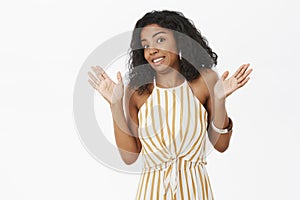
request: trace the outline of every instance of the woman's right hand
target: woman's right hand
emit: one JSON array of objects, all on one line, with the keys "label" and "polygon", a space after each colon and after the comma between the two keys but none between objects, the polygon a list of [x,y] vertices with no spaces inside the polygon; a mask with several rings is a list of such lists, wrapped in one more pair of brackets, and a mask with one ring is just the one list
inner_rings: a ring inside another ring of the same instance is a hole
[{"label": "woman's right hand", "polygon": [[124,85],[122,79],[121,73],[119,72],[117,73],[117,77],[118,83],[116,83],[112,80],[111,79],[101,67],[98,66],[94,67],[93,65],[92,69],[96,75],[95,77],[91,72],[88,72],[90,79],[88,80],[92,87],[96,90],[108,101],[110,105],[117,103],[122,103],[124,92]]}]

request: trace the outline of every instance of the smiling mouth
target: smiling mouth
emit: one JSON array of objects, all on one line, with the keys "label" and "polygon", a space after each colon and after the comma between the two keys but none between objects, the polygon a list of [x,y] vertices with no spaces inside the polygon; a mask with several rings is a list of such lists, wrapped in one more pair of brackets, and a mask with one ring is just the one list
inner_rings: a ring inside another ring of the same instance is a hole
[{"label": "smiling mouth", "polygon": [[163,56],[152,60],[152,62],[154,65],[158,65],[162,63],[164,61],[165,57],[166,56]]}]

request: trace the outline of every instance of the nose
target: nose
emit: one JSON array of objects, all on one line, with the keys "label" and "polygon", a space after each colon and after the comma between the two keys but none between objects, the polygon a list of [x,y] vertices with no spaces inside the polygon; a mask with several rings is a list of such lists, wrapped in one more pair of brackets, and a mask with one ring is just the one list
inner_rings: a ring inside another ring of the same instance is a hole
[{"label": "nose", "polygon": [[150,55],[154,55],[154,54],[158,53],[158,49],[157,49],[153,47],[149,48],[149,53]]}]

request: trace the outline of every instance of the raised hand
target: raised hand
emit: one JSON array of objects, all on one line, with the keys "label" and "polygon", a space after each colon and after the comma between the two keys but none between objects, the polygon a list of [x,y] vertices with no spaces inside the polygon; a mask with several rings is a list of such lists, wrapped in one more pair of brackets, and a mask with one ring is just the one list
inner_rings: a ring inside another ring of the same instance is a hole
[{"label": "raised hand", "polygon": [[109,103],[111,105],[117,102],[121,102],[124,94],[124,85],[122,79],[121,73],[119,71],[117,74],[118,84],[111,80],[111,79],[101,67],[97,66],[96,67],[92,67],[92,69],[96,75],[96,76],[92,74],[94,73],[88,72],[90,79],[88,80],[92,87],[100,93]]},{"label": "raised hand", "polygon": [[249,64],[243,64],[243,65],[239,67],[239,68],[234,74],[234,75],[227,79],[226,78],[228,77],[229,73],[228,71],[225,71],[221,77],[220,80],[218,80],[214,88],[215,96],[220,99],[226,98],[227,97],[231,94],[238,89],[242,87],[247,83],[250,78],[249,75],[253,70],[254,69],[249,69],[247,68],[251,65]]}]

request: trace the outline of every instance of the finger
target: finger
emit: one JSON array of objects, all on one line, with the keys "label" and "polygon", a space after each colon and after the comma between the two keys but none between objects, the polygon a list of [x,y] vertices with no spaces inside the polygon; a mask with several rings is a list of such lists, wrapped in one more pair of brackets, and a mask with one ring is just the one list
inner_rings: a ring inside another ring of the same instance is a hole
[{"label": "finger", "polygon": [[251,68],[249,69],[248,69],[244,75],[246,77],[250,75],[250,73],[254,70]]},{"label": "finger", "polygon": [[103,71],[105,70],[101,67],[97,65],[96,66],[95,68],[101,73],[105,72]]},{"label": "finger", "polygon": [[97,76],[101,81],[104,80],[104,76],[103,78],[101,71],[100,72],[99,68],[93,66],[92,68],[95,73]]},{"label": "finger", "polygon": [[238,79],[243,76],[245,72],[249,66],[250,65],[245,65],[242,69],[237,75],[236,78]]},{"label": "finger", "polygon": [[105,79],[109,78],[109,77],[104,70],[103,70],[101,74],[102,74],[102,75]]},{"label": "finger", "polygon": [[110,79],[110,78],[102,67],[98,66],[96,66],[96,68],[102,76],[104,79]]},{"label": "finger", "polygon": [[225,71],[221,77],[221,81],[222,79],[223,81],[228,77],[229,73],[229,71]]},{"label": "finger", "polygon": [[88,81],[93,88],[97,90],[97,86],[93,81],[89,79]]},{"label": "finger", "polygon": [[122,77],[120,72],[117,73],[117,78],[119,83],[122,83]]},{"label": "finger", "polygon": [[90,77],[95,84],[98,85],[102,82],[100,81],[90,72],[88,72],[89,77]]},{"label": "finger", "polygon": [[242,70],[245,65],[246,64],[244,64],[240,66],[238,70],[234,73],[233,77],[236,77],[241,70]]},{"label": "finger", "polygon": [[242,87],[249,81],[250,77],[248,77],[240,83],[238,84],[238,88]]},{"label": "finger", "polygon": [[251,69],[247,70],[244,74],[243,76],[242,74],[242,76],[238,78],[238,82],[242,82],[243,80],[249,76],[249,75],[253,70],[254,69]]},{"label": "finger", "polygon": [[105,71],[102,67],[98,66],[96,66],[97,71],[105,78],[108,78],[108,76],[107,76]]},{"label": "finger", "polygon": [[246,69],[251,65],[249,64],[244,64],[241,66],[240,67],[234,74],[233,77],[238,78],[239,74],[241,74],[246,67]]}]

